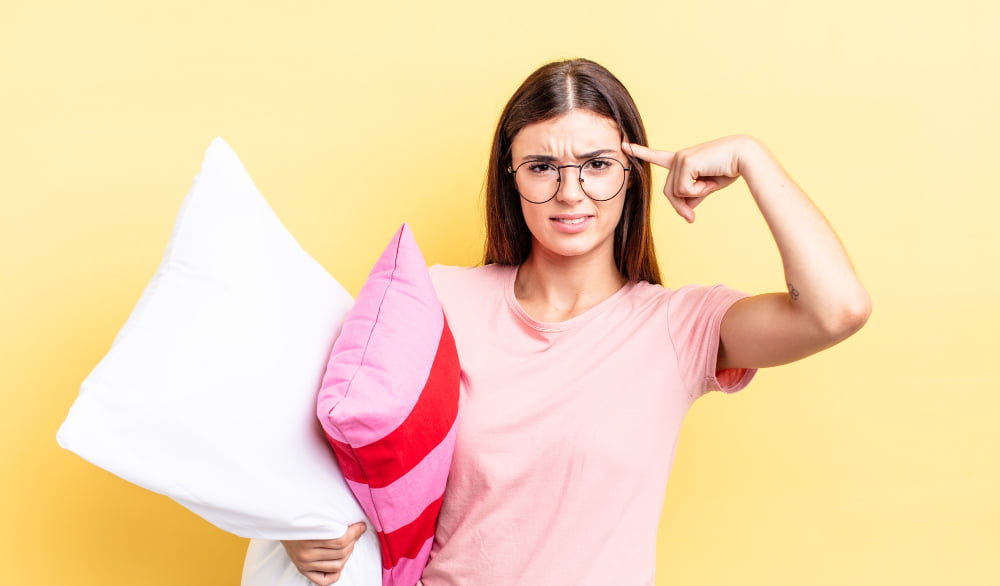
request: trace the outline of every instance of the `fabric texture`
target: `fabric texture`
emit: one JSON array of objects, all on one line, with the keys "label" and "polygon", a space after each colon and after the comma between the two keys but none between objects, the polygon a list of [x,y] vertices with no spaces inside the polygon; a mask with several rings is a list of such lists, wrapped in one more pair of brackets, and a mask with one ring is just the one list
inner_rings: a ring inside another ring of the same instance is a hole
[{"label": "fabric texture", "polygon": [[432,277],[456,340],[462,367],[461,404],[456,449],[431,559],[422,577],[423,586],[495,584],[653,585],[656,536],[667,481],[683,416],[696,399],[711,390],[737,391],[749,382],[754,371],[736,370],[723,373],[724,387],[715,373],[721,320],[726,310],[744,294],[720,286],[668,289],[643,282],[631,283],[585,313],[561,323],[539,323],[523,311],[514,295],[515,267],[491,265],[475,268],[431,267]]},{"label": "fabric texture", "polygon": [[[219,138],[207,150],[200,172],[182,206],[162,262],[109,351],[85,381],[57,437],[60,444],[98,466],[140,486],[168,496],[220,528],[241,536],[274,540],[336,537],[365,516],[344,480],[314,415],[315,399],[329,351],[352,301],[348,293],[295,242],[256,188],[234,152]],[[340,584],[371,586],[380,581],[378,541],[368,531],[358,543]]]},{"label": "fabric texture", "polygon": [[413,586],[417,582],[429,556],[454,447],[460,371],[454,340],[431,282],[425,261],[408,227],[404,224],[383,252],[362,289],[333,348],[317,403],[317,413],[349,485],[378,532],[382,554],[384,586]]}]

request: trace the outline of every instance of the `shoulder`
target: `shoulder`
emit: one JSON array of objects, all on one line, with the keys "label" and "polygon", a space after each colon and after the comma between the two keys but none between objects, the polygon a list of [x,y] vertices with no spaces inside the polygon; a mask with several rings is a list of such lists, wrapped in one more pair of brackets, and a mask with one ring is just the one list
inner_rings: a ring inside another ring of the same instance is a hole
[{"label": "shoulder", "polygon": [[430,267],[429,272],[435,287],[474,286],[481,284],[502,283],[507,276],[517,268],[513,266],[492,264],[480,266],[469,267],[442,265],[438,264]]},{"label": "shoulder", "polygon": [[747,296],[746,294],[721,284],[707,286],[701,285],[684,285],[675,289],[642,281],[632,284],[627,296],[627,311],[645,314],[650,320],[654,316],[660,316],[669,323],[678,324],[724,314],[733,303]]},{"label": "shoulder", "polygon": [[634,308],[647,306],[666,310],[668,306],[687,305],[698,299],[702,299],[711,294],[711,290],[719,286],[685,285],[675,289],[665,286],[644,281],[638,281],[626,285],[629,289],[625,296],[629,300],[629,304]]},{"label": "shoulder", "polygon": [[727,308],[738,300],[744,298],[747,294],[737,290],[721,284],[709,285],[711,286],[697,285],[686,285],[674,290],[670,290],[668,297],[672,311],[689,312],[699,312],[721,307]]},{"label": "shoulder", "polygon": [[502,292],[504,285],[516,269],[516,266],[490,264],[476,267],[465,267],[441,265],[434,265],[429,268],[432,283],[443,304],[447,306],[454,301],[482,295],[489,292]]}]

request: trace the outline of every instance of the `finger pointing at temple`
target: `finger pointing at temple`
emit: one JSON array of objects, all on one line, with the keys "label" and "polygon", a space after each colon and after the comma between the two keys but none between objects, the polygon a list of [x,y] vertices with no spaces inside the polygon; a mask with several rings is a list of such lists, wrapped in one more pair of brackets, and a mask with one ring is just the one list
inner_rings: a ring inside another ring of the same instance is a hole
[{"label": "finger pointing at temple", "polygon": [[622,146],[625,153],[658,166],[669,169],[672,165],[675,153],[671,151],[663,151],[654,149],[641,145],[627,142],[623,142]]}]

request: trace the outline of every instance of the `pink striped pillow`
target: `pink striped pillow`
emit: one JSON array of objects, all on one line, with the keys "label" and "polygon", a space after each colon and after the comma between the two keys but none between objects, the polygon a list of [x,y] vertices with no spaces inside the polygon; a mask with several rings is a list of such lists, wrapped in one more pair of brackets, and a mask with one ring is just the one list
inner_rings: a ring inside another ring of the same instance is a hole
[{"label": "pink striped pillow", "polygon": [[404,224],[380,257],[348,315],[333,348],[319,394],[317,413],[349,486],[378,532],[383,557],[383,585],[412,586],[418,581],[428,559],[454,447],[460,373],[455,344],[429,277],[425,262],[408,227]]}]

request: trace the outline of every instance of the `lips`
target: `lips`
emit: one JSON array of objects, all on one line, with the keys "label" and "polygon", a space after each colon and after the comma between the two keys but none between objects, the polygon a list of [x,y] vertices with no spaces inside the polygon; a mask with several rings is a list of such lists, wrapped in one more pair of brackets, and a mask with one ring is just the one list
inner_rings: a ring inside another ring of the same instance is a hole
[{"label": "lips", "polygon": [[567,214],[563,215],[552,216],[550,219],[556,222],[569,225],[575,225],[581,223],[594,216],[586,214]]},{"label": "lips", "polygon": [[560,214],[549,218],[555,228],[561,232],[573,234],[585,230],[595,217],[589,214]]}]

